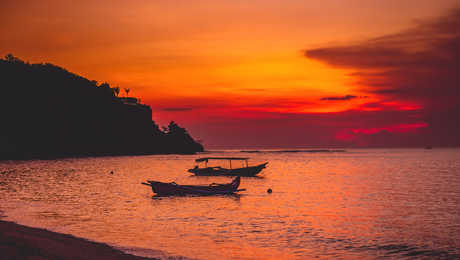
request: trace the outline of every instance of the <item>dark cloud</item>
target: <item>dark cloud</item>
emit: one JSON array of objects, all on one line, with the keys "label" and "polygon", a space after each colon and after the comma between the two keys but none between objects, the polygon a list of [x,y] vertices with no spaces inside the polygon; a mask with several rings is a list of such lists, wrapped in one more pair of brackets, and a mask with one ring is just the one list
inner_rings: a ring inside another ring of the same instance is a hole
[{"label": "dark cloud", "polygon": [[350,95],[344,95],[346,96],[341,96],[325,97],[324,97],[319,100],[328,101],[336,101],[349,100],[353,99],[358,98],[358,96]]},{"label": "dark cloud", "polygon": [[442,99],[446,104],[458,103],[453,97],[460,94],[459,82],[460,52],[460,9],[455,9],[440,18],[419,23],[412,28],[402,32],[373,39],[356,44],[305,50],[305,57],[319,60],[336,67],[352,69],[357,71],[351,75],[358,79],[356,83],[369,93],[389,96],[405,100],[410,99],[430,106],[434,99]]},{"label": "dark cloud", "polygon": [[[420,22],[407,30],[357,43],[347,45],[326,47],[306,50],[304,53],[307,58],[319,60],[332,66],[355,70],[350,75],[356,79],[355,86],[362,92],[378,97],[383,102],[414,104],[419,106],[422,121],[428,124],[424,138],[419,141],[433,142],[444,145],[460,145],[460,121],[453,118],[460,118],[460,45],[460,8],[455,8],[439,18]],[[372,135],[366,135],[368,139],[372,137],[387,138],[398,134],[390,133],[381,133]],[[378,104],[366,104],[367,108],[376,107],[382,107]],[[401,114],[407,114],[401,110]]]}]

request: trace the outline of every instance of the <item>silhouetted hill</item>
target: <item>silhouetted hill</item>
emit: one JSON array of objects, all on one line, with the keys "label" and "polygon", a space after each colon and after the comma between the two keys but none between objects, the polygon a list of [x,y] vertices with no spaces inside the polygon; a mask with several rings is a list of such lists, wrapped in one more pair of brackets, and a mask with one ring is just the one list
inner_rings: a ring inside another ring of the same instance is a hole
[{"label": "silhouetted hill", "polygon": [[172,122],[162,131],[152,120],[152,112],[149,106],[141,104],[134,98],[120,98],[116,96],[117,88],[112,88],[106,83],[98,85],[96,81],[91,81],[52,64],[28,64],[8,54],[4,59],[0,59],[0,77],[2,96],[0,104],[1,125],[0,130],[0,159],[55,158],[53,157],[107,155],[173,153],[192,153],[203,151],[203,147],[190,136],[185,129]]}]

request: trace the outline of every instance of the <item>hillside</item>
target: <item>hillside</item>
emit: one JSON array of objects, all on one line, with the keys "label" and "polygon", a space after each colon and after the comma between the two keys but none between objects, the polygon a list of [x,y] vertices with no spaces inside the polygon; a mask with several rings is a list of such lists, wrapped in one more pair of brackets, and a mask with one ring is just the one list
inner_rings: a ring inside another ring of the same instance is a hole
[{"label": "hillside", "polygon": [[30,64],[8,54],[4,59],[0,59],[0,74],[3,97],[0,103],[0,115],[2,119],[0,130],[0,159],[15,159],[48,158],[75,156],[116,155],[145,154],[184,153],[188,154],[203,151],[203,147],[192,138],[185,129],[172,122],[163,131],[152,120],[152,111],[150,107],[139,102],[134,98],[117,98],[117,88],[112,88],[106,83],[100,84],[69,72],[62,68],[48,63]]}]

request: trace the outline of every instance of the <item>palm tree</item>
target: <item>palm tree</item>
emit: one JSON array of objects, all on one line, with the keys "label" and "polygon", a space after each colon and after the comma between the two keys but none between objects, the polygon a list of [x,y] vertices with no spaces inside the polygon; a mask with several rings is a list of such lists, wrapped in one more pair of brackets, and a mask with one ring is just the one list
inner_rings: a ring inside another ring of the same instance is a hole
[{"label": "palm tree", "polygon": [[124,88],[124,89],[126,93],[127,98],[130,91],[130,89],[128,88]]}]

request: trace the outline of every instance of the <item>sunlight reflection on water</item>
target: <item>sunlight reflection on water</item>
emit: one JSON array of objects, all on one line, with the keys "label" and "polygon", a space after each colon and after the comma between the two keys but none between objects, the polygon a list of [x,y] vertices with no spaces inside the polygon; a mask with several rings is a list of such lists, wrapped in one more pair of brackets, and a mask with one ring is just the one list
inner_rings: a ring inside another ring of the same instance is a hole
[{"label": "sunlight reflection on water", "polygon": [[[210,154],[210,156],[250,156],[253,164],[269,161],[268,167],[262,172],[263,178],[243,178],[240,187],[248,190],[237,196],[187,197],[168,197],[152,198],[151,189],[139,183],[148,179],[180,183],[199,184],[218,182],[230,182],[230,177],[195,177],[186,172],[197,156],[180,156],[176,155],[87,158],[40,161],[0,162],[0,213],[10,220],[27,225],[45,228],[111,244],[141,255],[152,256],[151,252],[161,250],[170,254],[202,259],[301,259],[315,257],[367,258],[388,257],[406,258],[417,257],[459,257],[460,245],[457,238],[460,233],[460,149],[438,149],[428,150],[402,149],[392,150],[377,149],[373,150],[350,150],[340,153],[242,153],[230,151]],[[265,191],[269,188],[274,189],[271,195]]]}]

